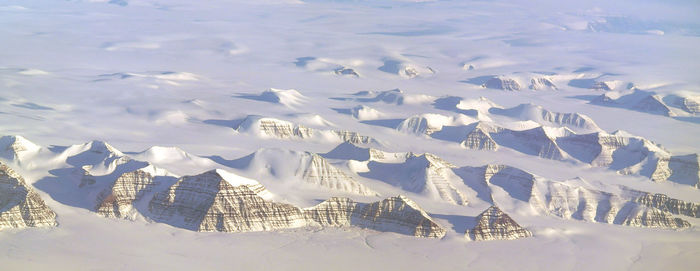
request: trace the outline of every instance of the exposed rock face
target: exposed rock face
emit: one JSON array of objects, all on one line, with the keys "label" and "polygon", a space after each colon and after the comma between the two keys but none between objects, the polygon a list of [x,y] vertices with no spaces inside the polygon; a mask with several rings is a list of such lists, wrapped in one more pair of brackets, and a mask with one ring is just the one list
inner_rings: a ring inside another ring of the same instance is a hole
[{"label": "exposed rock face", "polygon": [[354,69],[344,67],[340,67],[336,69],[335,68],[334,73],[337,75],[342,75],[353,76],[357,78],[361,77],[360,76]]},{"label": "exposed rock face", "polygon": [[96,181],[95,177],[92,175],[86,170],[82,168],[76,168],[71,174],[77,177],[76,179],[79,179],[78,187],[81,188],[87,186],[93,185],[97,182]]},{"label": "exposed rock face", "polygon": [[656,95],[650,95],[637,102],[636,104],[632,105],[631,109],[639,111],[644,112],[666,116],[675,116],[675,114],[671,111],[669,107],[663,103],[660,96]]},{"label": "exposed rock face", "polygon": [[520,90],[520,86],[517,81],[514,80],[509,78],[498,76],[499,77],[494,77],[486,81],[481,87],[496,89],[513,91]]},{"label": "exposed rock face", "polygon": [[304,215],[312,224],[316,223],[321,226],[328,226],[339,227],[352,226],[354,216],[359,204],[348,198],[333,197],[317,205],[310,208],[304,209]]},{"label": "exposed rock face", "polygon": [[377,94],[375,98],[370,101],[381,101],[385,103],[401,105],[404,103],[405,95],[406,95],[403,90],[397,89],[391,89],[393,90],[389,90],[383,91]]},{"label": "exposed rock face", "polygon": [[301,140],[314,138],[318,139],[331,138],[337,138],[338,141],[345,142],[349,142],[357,144],[365,144],[376,141],[372,138],[367,136],[363,136],[355,132],[339,130],[318,130],[301,125],[286,121],[277,119],[257,116],[248,116],[239,123],[234,129],[240,132],[249,132],[264,137],[283,139],[301,139]]},{"label": "exposed rock face", "polygon": [[480,121],[467,135],[465,139],[459,145],[468,149],[479,150],[497,150],[498,145],[483,126]]},{"label": "exposed rock face", "polygon": [[355,144],[368,144],[374,141],[374,139],[368,136],[364,136],[359,134],[355,132],[340,130],[332,130],[331,132],[339,137],[342,142],[347,142]]},{"label": "exposed rock face", "polygon": [[275,119],[267,118],[260,118],[257,126],[259,131],[270,137],[275,137],[283,139],[296,138],[304,139],[312,137],[313,129],[300,125],[296,125],[290,122],[283,121]]},{"label": "exposed rock face", "polygon": [[308,219],[323,226],[354,226],[382,231],[389,231],[419,237],[441,238],[445,235],[446,231],[433,221],[431,217],[424,211],[413,201],[403,196],[389,198],[381,201],[367,204],[362,203],[358,203],[346,198],[332,198],[316,206],[306,209],[304,212]]},{"label": "exposed rock face", "polygon": [[692,212],[697,212],[697,205],[660,198],[639,197],[640,192],[628,191],[619,195],[561,182],[546,180],[516,168],[502,165],[488,165],[483,167],[475,168],[466,167],[459,169],[469,173],[464,181],[474,187],[477,183],[482,183],[489,187],[497,186],[504,190],[508,195],[507,199],[491,196],[491,202],[496,203],[502,200],[517,200],[528,202],[531,207],[542,214],[550,215],[566,219],[571,219],[592,222],[644,227],[652,227],[672,229],[684,228],[687,222],[681,219],[676,219],[669,213],[655,207],[664,207],[687,213]]},{"label": "exposed rock face", "polygon": [[547,189],[538,191],[540,201],[544,202],[546,211],[550,214],[567,219],[574,219],[595,222],[624,225],[629,226],[674,229],[686,228],[690,226],[688,222],[679,218],[675,218],[669,213],[661,210],[636,203],[634,198],[625,198],[605,192],[553,182],[546,184]]},{"label": "exposed rock face", "polygon": [[462,205],[467,203],[467,197],[458,189],[453,181],[459,179],[452,170],[455,166],[432,154],[427,153],[418,155],[413,154],[409,154],[405,160],[397,161],[373,161],[368,163],[369,172],[359,174],[366,177],[386,182],[392,185],[400,187],[407,191],[423,194],[434,199],[448,202],[453,204]]},{"label": "exposed rock face", "polygon": [[445,235],[445,230],[435,223],[428,214],[424,211],[413,201],[403,196],[389,198],[381,201],[365,205],[359,210],[358,215],[361,219],[357,225],[359,225],[381,231],[393,231],[414,236],[440,238]]},{"label": "exposed rock face", "polygon": [[431,135],[442,130],[446,126],[450,127],[455,125],[472,124],[474,119],[461,114],[456,116],[449,116],[431,113],[426,113],[424,114],[415,115],[405,119],[396,126],[396,130],[409,134],[424,135]]},{"label": "exposed rock face", "polygon": [[557,143],[575,158],[583,162],[588,163],[594,166],[608,166],[612,164],[614,151],[622,148],[629,144],[629,140],[627,138],[611,135],[604,133],[594,133],[590,134],[574,135],[556,139]]},{"label": "exposed rock face", "polygon": [[415,163],[423,166],[414,180],[420,182],[419,187],[421,183],[426,186],[427,190],[437,192],[440,198],[449,202],[460,205],[467,204],[467,198],[462,192],[458,190],[450,180],[454,174],[452,170],[455,166],[435,155],[427,153],[426,154],[410,157],[406,161],[408,165]]},{"label": "exposed rock face", "polygon": [[492,136],[499,145],[510,147],[524,153],[538,156],[544,158],[558,160],[565,158],[565,154],[559,147],[555,141],[555,139],[549,136],[546,130],[542,127],[537,127],[532,129],[520,131],[505,129],[496,134],[492,134]]},{"label": "exposed rock face", "polygon": [[357,181],[353,178],[329,163],[322,157],[316,154],[310,154],[311,158],[303,174],[303,178],[308,182],[331,189],[349,192],[362,195],[375,195],[378,194]]},{"label": "exposed rock face", "polygon": [[613,89],[608,82],[600,81],[593,83],[593,86],[592,84],[591,89],[595,90],[604,91],[609,91]]},{"label": "exposed rock face", "polygon": [[384,63],[383,66],[379,67],[378,70],[392,74],[408,79],[419,77],[429,76],[435,73],[433,69],[427,66],[424,66],[413,63],[404,59],[388,58],[383,58]]},{"label": "exposed rock face", "polygon": [[214,170],[199,175],[183,177],[167,190],[156,194],[150,203],[150,210],[155,220],[198,231],[244,232],[296,228],[314,225],[319,226],[354,226],[382,231],[390,231],[414,236],[439,238],[445,235],[445,230],[431,220],[433,219],[412,201],[402,196],[389,198],[382,201],[368,204],[358,203],[346,198],[333,198],[318,205],[304,210],[292,205],[268,201],[259,196],[247,185],[232,185]]},{"label": "exposed rock face", "polygon": [[576,113],[560,113],[556,112],[544,111],[542,113],[542,117],[545,121],[561,125],[565,125],[582,128],[594,129],[598,128],[596,124],[588,116]]},{"label": "exposed rock face", "polygon": [[[495,185],[502,188],[513,198],[525,201],[529,201],[533,196],[534,191],[533,190],[535,182],[535,176],[522,170],[512,167],[504,165],[487,165],[480,168],[483,173],[483,182],[489,185]],[[542,205],[538,202],[535,198],[536,205]]]},{"label": "exposed rock face", "polygon": [[622,217],[617,217],[616,222],[620,219],[619,224],[630,226],[656,228],[677,229],[690,228],[690,223],[679,218],[674,218],[670,213],[659,210],[659,209],[642,206],[637,205],[637,206],[632,207],[628,214]]},{"label": "exposed rock face", "polygon": [[24,179],[4,164],[0,162],[0,229],[11,228],[37,227],[50,226],[57,226],[56,214],[50,209],[36,192],[31,187],[27,185]]},{"label": "exposed rock face", "polygon": [[[377,195],[377,193],[361,183],[350,175],[341,170],[330,163],[324,158],[314,153],[291,151],[280,149],[260,149],[254,153],[238,160],[238,167],[258,173],[257,178],[277,178],[284,182],[292,183],[297,182],[293,186],[303,185],[307,184],[311,186],[350,193],[369,196]],[[344,143],[340,146],[355,146],[350,143]]]},{"label": "exposed rock face", "polygon": [[[671,181],[700,188],[700,161],[697,154],[674,156],[658,144],[638,136],[631,135],[623,131],[617,131],[611,134],[602,131],[585,115],[550,112],[531,105],[521,105],[510,109],[491,108],[489,112],[513,117],[530,116],[526,119],[536,119],[541,123],[555,123],[562,126],[569,126],[586,130],[597,130],[598,132],[578,134],[567,127],[555,127],[541,126],[524,130],[517,130],[505,128],[479,121],[467,125],[455,126],[442,126],[440,130],[431,134],[433,138],[457,142],[464,148],[480,150],[494,150],[504,147],[526,154],[554,160],[577,160],[598,167],[606,167],[624,175],[639,175],[647,177],[656,182]],[[429,131],[430,125],[415,125],[421,130]]]},{"label": "exposed rock face", "polygon": [[508,109],[493,108],[489,109],[489,112],[494,114],[507,116],[513,118],[525,121],[533,121],[543,125],[549,126],[566,127],[574,129],[579,129],[587,131],[599,131],[600,129],[592,119],[585,115],[577,113],[566,113],[554,112],[547,110],[541,106],[539,106],[532,104],[521,104],[519,105]]},{"label": "exposed rock face", "polygon": [[31,156],[41,150],[41,147],[21,136],[4,136],[0,138],[0,157],[5,159],[17,163],[22,164],[29,161],[26,160],[31,160]]},{"label": "exposed rock face", "polygon": [[495,240],[513,240],[532,236],[531,232],[523,228],[510,217],[495,206],[491,206],[486,210],[476,217],[477,222],[475,227],[466,231],[465,236],[470,240],[476,241]]},{"label": "exposed rock face", "polygon": [[696,188],[700,188],[700,156],[697,154],[691,154],[689,155],[671,156],[668,163],[668,166],[672,173],[669,180],[676,182],[685,184],[693,186]]},{"label": "exposed rock face", "polygon": [[149,173],[142,170],[133,171],[125,173],[118,177],[115,182],[110,185],[98,195],[95,210],[99,215],[111,218],[131,218],[135,212],[133,209],[133,203],[141,198],[146,193],[151,191],[153,186],[158,185],[154,181],[154,177]]},{"label": "exposed rock face", "polygon": [[644,193],[643,195],[638,197],[635,201],[646,206],[653,207],[663,211],[697,218],[700,217],[700,204],[693,203],[671,198],[663,194],[654,194]]},{"label": "exposed rock face", "polygon": [[292,205],[270,202],[257,195],[248,185],[235,186],[224,180],[222,176],[215,171],[210,171],[199,175],[182,177],[167,190],[156,194],[149,204],[150,211],[156,220],[166,222],[189,229],[197,231],[213,231],[232,232],[265,231],[306,226],[306,222],[300,209]]},{"label": "exposed rock face", "polygon": [[538,197],[537,202],[532,200],[544,208],[547,213],[561,218],[581,220],[590,222],[611,223],[615,223],[615,218],[622,205],[624,204],[624,200],[610,193],[588,189],[581,187],[568,185],[563,183],[547,182],[541,190],[537,191]]},{"label": "exposed rock face", "polygon": [[630,93],[626,93],[614,91],[607,92],[592,100],[590,103],[594,104],[624,108],[651,114],[666,116],[676,116],[676,112],[672,111],[669,106],[677,107],[689,113],[693,114],[698,102],[689,97],[683,97],[675,95],[657,94],[653,92],[635,89]]},{"label": "exposed rock face", "polygon": [[623,132],[618,132],[611,134],[600,132],[589,134],[574,134],[556,139],[558,146],[572,157],[580,161],[591,164],[592,166],[605,167],[616,170],[621,174],[638,174],[659,182],[668,180],[697,187],[700,180],[699,175],[697,154],[681,156],[673,156],[667,151],[650,141],[643,138],[627,135]]},{"label": "exposed rock face", "polygon": [[396,129],[403,132],[407,133],[416,134],[424,134],[429,135],[441,129],[443,127],[441,126],[436,127],[435,125],[431,125],[431,123],[426,117],[422,116],[414,116],[404,120],[400,123]]},{"label": "exposed rock face", "polygon": [[549,79],[544,77],[540,77],[536,78],[532,78],[531,81],[529,88],[535,90],[557,90],[557,88],[553,82]]},{"label": "exposed rock face", "polygon": [[400,75],[407,78],[414,78],[418,76],[419,74],[419,72],[413,67],[406,67],[400,71],[399,74]]},{"label": "exposed rock face", "polygon": [[0,146],[3,152],[7,152],[15,155],[24,151],[28,151],[35,150],[39,149],[41,147],[21,136],[4,136],[0,138]]},{"label": "exposed rock face", "polygon": [[695,114],[700,113],[700,101],[691,98],[685,97],[683,97],[681,103],[682,104],[681,108],[687,112]]}]

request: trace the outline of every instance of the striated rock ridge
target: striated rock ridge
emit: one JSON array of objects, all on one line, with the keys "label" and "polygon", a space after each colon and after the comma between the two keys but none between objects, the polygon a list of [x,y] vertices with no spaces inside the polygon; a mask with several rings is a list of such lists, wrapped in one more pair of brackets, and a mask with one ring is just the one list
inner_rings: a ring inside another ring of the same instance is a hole
[{"label": "striated rock ridge", "polygon": [[680,183],[690,185],[696,188],[700,188],[700,155],[696,154],[685,155],[671,156],[667,164],[672,174],[669,176],[669,180]]},{"label": "striated rock ridge", "polygon": [[322,157],[316,154],[307,153],[310,155],[310,160],[302,175],[303,179],[310,183],[323,187],[336,190],[348,192],[361,195],[376,195],[378,194],[342,171],[329,163]]},{"label": "striated rock ridge", "polygon": [[150,212],[154,220],[197,231],[244,232],[278,230],[311,226],[334,227],[353,226],[381,231],[389,231],[414,236],[440,238],[445,235],[445,230],[438,225],[414,202],[403,196],[394,197],[372,203],[358,203],[346,198],[332,198],[316,206],[302,210],[294,205],[273,202],[264,199],[258,195],[247,185],[236,185],[229,182],[214,170],[199,175],[183,177],[165,191],[155,194],[149,205]]},{"label": "striated rock ridge", "polygon": [[427,186],[424,189],[439,196],[439,198],[454,204],[463,205],[468,203],[467,197],[458,189],[455,186],[450,180],[455,176],[452,170],[457,167],[452,164],[435,155],[428,153],[420,155],[414,155],[408,158],[406,162],[408,164],[416,164],[420,166],[420,169],[413,178],[414,182],[419,181],[418,185],[414,183],[415,187],[422,185]]},{"label": "striated rock ridge", "polygon": [[429,118],[424,116],[418,115],[417,116],[413,116],[402,121],[396,128],[397,130],[405,133],[420,134],[424,134],[429,135],[441,129],[443,125],[437,125],[431,122]]},{"label": "striated rock ridge", "polygon": [[36,192],[31,187],[27,185],[24,179],[3,163],[0,163],[0,229],[11,228],[39,227],[52,226],[57,226],[56,214],[50,209]]},{"label": "striated rock ridge", "polygon": [[336,135],[343,142],[347,142],[355,144],[368,144],[376,141],[374,139],[368,136],[360,135],[359,133],[350,131],[342,130],[331,130],[330,133]]},{"label": "striated rock ridge", "polygon": [[513,79],[501,76],[497,76],[489,79],[482,85],[482,87],[494,89],[506,90],[511,91],[516,91],[521,89],[521,87],[518,83],[518,82]]},{"label": "striated rock ridge", "polygon": [[568,157],[559,147],[555,141],[556,135],[552,136],[548,130],[544,127],[540,126],[535,128],[519,131],[504,129],[491,135],[499,145],[509,147],[529,155],[533,155],[548,159],[561,160]]},{"label": "striated rock ridge", "polygon": [[634,200],[636,202],[649,207],[653,207],[666,212],[698,218],[700,217],[700,204],[689,202],[671,198],[666,195],[662,194],[655,194],[645,193]]},{"label": "striated rock ridge", "polygon": [[[481,167],[465,167],[458,170],[468,173],[461,175],[470,187],[475,187],[479,184],[485,185],[493,203],[516,200],[528,203],[533,211],[541,214],[555,216],[560,218],[602,223],[644,227],[651,227],[673,229],[683,229],[688,221],[677,220],[667,211],[657,207],[669,206],[677,209],[679,213],[683,210],[687,213],[697,209],[696,205],[678,202],[677,206],[673,201],[656,200],[640,197],[640,192],[623,189],[623,194],[618,194],[587,188],[579,183],[587,183],[580,178],[564,182],[547,180],[516,168],[503,165],[489,165]],[[508,197],[504,198],[490,193],[497,187],[505,192]]]},{"label": "striated rock ridge", "polygon": [[499,240],[513,240],[522,238],[531,237],[532,233],[515,222],[511,217],[504,213],[497,206],[491,206],[475,218],[477,222],[475,227],[466,231],[465,235],[469,240],[476,241]]},{"label": "striated rock ridge", "polygon": [[540,204],[544,204],[547,213],[566,219],[573,219],[587,221],[630,226],[672,229],[681,229],[691,226],[688,222],[679,218],[675,218],[668,212],[638,203],[635,199],[582,187],[553,182],[548,182],[538,190]]},{"label": "striated rock ridge", "polygon": [[566,127],[574,129],[579,129],[587,131],[599,131],[600,129],[594,121],[589,117],[585,115],[577,113],[563,113],[550,111],[540,106],[532,104],[520,104],[520,105],[510,108],[503,109],[494,107],[488,110],[490,113],[509,117],[525,121],[533,121],[540,124],[549,126]]},{"label": "striated rock ridge", "polygon": [[[607,92],[591,100],[590,103],[592,104],[624,108],[646,113],[672,117],[678,113],[682,114],[687,113],[693,114],[697,106],[697,101],[693,101],[692,97],[682,97],[675,95],[667,95],[657,94],[653,92],[635,89],[631,92],[623,92],[615,91]],[[674,112],[669,106],[677,107],[686,112]]]},{"label": "striated rock ridge", "polygon": [[217,171],[213,170],[197,175],[183,177],[165,191],[157,193],[149,204],[149,210],[155,220],[168,223],[188,229],[199,231],[243,232],[256,231],[265,231],[301,227],[307,225],[300,209],[291,205],[266,201],[247,185],[235,185],[226,181]]},{"label": "striated rock ridge", "polygon": [[[531,201],[532,198],[535,205],[542,205],[536,197],[533,197],[534,189],[534,185],[536,180],[536,176],[520,169],[504,165],[487,165],[479,168],[476,171],[478,176],[483,178],[481,182],[490,186],[493,185],[500,187],[508,193],[510,197],[520,200]],[[493,196],[491,196],[493,201]]]},{"label": "striated rock ridge", "polygon": [[612,86],[614,82],[597,81],[593,83],[590,88],[594,90],[601,91],[610,91],[615,88]]},{"label": "striated rock ridge", "polygon": [[555,85],[549,78],[543,77],[537,77],[535,78],[531,78],[529,88],[533,90],[556,90],[558,89]]},{"label": "striated rock ridge", "polygon": [[650,113],[659,115],[668,116],[676,116],[667,105],[663,103],[662,98],[658,95],[649,95],[644,98],[631,106],[631,109],[638,111]]},{"label": "striated rock ridge", "polygon": [[358,215],[361,219],[356,225],[370,228],[381,231],[393,231],[414,236],[423,237],[442,238],[445,234],[445,230],[436,223],[432,221],[431,217],[423,210],[416,203],[404,196],[398,196],[365,205],[359,210]]},{"label": "striated rock ridge", "polygon": [[602,132],[588,134],[573,134],[569,136],[556,138],[556,142],[563,150],[578,160],[599,167],[608,167],[622,174],[638,174],[659,182],[668,180],[697,187],[700,180],[697,154],[674,156],[658,145],[646,139],[629,135],[621,131],[610,134]]},{"label": "striated rock ridge", "polygon": [[154,176],[143,170],[139,169],[131,172],[127,172],[121,175],[97,196],[97,203],[94,209],[101,216],[112,218],[133,218],[135,212],[133,204],[136,201],[141,199],[146,193],[151,192],[153,187],[159,184],[154,181]]},{"label": "striated rock ridge", "polygon": [[[679,218],[675,218],[667,212],[654,208],[638,205],[637,206],[631,207],[631,209],[619,222],[619,224],[630,226],[655,228],[676,229],[681,229],[688,228],[691,226],[689,222]],[[615,222],[618,222],[617,218]]]},{"label": "striated rock ridge", "polygon": [[257,116],[248,116],[236,127],[233,128],[240,132],[245,131],[252,131],[264,136],[285,139],[295,138],[302,139],[310,138],[312,135],[314,130],[305,126],[299,125],[286,121],[276,119]]},{"label": "striated rock ridge", "polygon": [[0,138],[0,158],[4,158],[10,161],[16,160],[20,162],[30,154],[38,151],[41,147],[21,136],[4,136]]},{"label": "striated rock ridge", "polygon": [[398,124],[395,129],[401,132],[405,133],[421,135],[430,135],[436,132],[441,131],[444,126],[448,126],[461,125],[473,123],[474,119],[465,115],[461,114],[452,117],[439,114],[429,113],[425,113],[423,114],[415,115],[405,119]]},{"label": "striated rock ridge", "polygon": [[316,223],[322,226],[353,226],[381,231],[387,231],[419,237],[441,238],[445,235],[446,231],[432,220],[433,219],[414,202],[404,196],[398,196],[371,203],[358,203],[346,198],[332,198],[313,207],[305,209],[304,213],[311,223]]},{"label": "striated rock ridge", "polygon": [[453,171],[455,166],[432,154],[427,153],[418,155],[409,153],[406,159],[398,161],[368,161],[367,164],[369,171],[359,175],[382,181],[401,188],[404,190],[425,195],[431,198],[462,206],[468,202],[466,195],[457,188],[455,181],[459,179]]},{"label": "striated rock ridge", "polygon": [[700,113],[700,100],[687,97],[682,97],[681,100],[681,108],[687,112],[694,114]]},{"label": "striated rock ridge", "polygon": [[467,149],[478,150],[489,150],[493,151],[498,149],[498,145],[495,140],[491,137],[490,133],[496,129],[487,125],[482,122],[477,122],[473,127],[466,135],[463,141],[459,142],[461,146]]},{"label": "striated rock ridge", "polygon": [[[433,133],[431,137],[460,143],[463,148],[478,150],[495,150],[504,147],[526,154],[554,160],[576,160],[597,167],[605,167],[624,175],[640,175],[657,182],[670,181],[700,188],[700,161],[697,154],[683,155],[673,155],[658,144],[641,137],[631,135],[623,131],[617,131],[612,134],[600,131],[591,133],[578,134],[565,127],[557,128],[541,126],[524,130],[513,130],[500,127],[479,121],[465,126],[444,126],[441,131]],[[587,118],[578,118],[574,115],[552,115],[544,114],[542,118],[548,118],[552,121],[574,125]],[[590,127],[596,127],[591,121]]]},{"label": "striated rock ridge", "polygon": [[330,139],[342,142],[349,142],[357,144],[367,144],[373,142],[377,142],[373,138],[361,135],[355,132],[340,130],[318,130],[290,122],[278,119],[251,115],[241,120],[239,124],[232,128],[239,132],[247,132],[264,137],[283,139],[295,139],[302,140],[314,138],[319,139]]},{"label": "striated rock ridge", "polygon": [[[246,170],[257,173],[256,178],[267,179],[276,179],[281,181],[290,183],[295,182],[293,186],[304,185],[361,195],[370,196],[378,195],[377,193],[360,182],[355,178],[330,163],[324,158],[317,154],[309,152],[301,152],[272,148],[268,149],[264,148],[258,150],[254,153],[240,159],[235,162],[237,167]],[[341,143],[346,144],[354,145],[348,143]]]}]

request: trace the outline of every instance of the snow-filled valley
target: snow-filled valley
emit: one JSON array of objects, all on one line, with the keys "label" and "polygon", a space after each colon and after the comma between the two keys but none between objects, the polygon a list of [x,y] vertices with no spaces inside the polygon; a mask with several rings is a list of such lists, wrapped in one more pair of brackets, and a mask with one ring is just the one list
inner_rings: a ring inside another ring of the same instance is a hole
[{"label": "snow-filled valley", "polygon": [[225,269],[272,270],[694,270],[700,263],[700,61],[700,5],[695,1],[594,1],[323,0],[207,1],[115,0],[0,1],[0,270],[220,270]]}]

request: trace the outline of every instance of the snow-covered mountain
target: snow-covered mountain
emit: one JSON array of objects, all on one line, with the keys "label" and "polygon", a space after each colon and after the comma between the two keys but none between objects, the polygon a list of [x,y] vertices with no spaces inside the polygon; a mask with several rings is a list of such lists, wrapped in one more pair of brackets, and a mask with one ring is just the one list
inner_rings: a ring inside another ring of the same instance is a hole
[{"label": "snow-covered mountain", "polygon": [[672,117],[688,117],[694,119],[698,112],[700,102],[700,98],[697,94],[684,92],[672,94],[657,93],[653,91],[647,91],[636,89],[629,91],[610,91],[591,99],[590,104],[605,106],[622,108],[651,114]]},{"label": "snow-covered mountain", "polygon": [[[494,151],[504,147],[526,154],[554,160],[572,160],[585,163],[595,167],[606,167],[625,175],[633,174],[647,177],[655,181],[671,181],[698,187],[696,155],[673,155],[667,150],[652,141],[621,131],[609,133],[600,130],[590,118],[584,115],[574,114],[553,113],[528,105],[521,105],[510,109],[491,108],[490,112],[502,115],[520,117],[559,127],[537,125],[533,128],[523,129],[511,129],[500,126],[494,122],[476,121],[470,123],[471,119],[465,116],[458,120],[440,115],[426,115],[408,118],[400,123],[395,129],[410,134],[424,134],[436,139],[452,141],[467,149]],[[590,133],[577,133],[567,127],[587,131],[597,131]]]},{"label": "snow-covered mountain", "polygon": [[231,162],[231,166],[248,172],[259,179],[270,179],[279,180],[286,183],[293,183],[297,185],[307,185],[311,187],[338,191],[360,195],[376,195],[377,193],[348,174],[336,167],[321,156],[315,153],[291,151],[279,149],[261,149],[249,155]]},{"label": "snow-covered mountain", "polygon": [[40,196],[27,184],[23,178],[4,163],[0,162],[0,230],[11,228],[38,227],[49,227],[58,225],[55,212],[48,207]]},{"label": "snow-covered mountain", "polygon": [[276,104],[288,107],[296,107],[301,105],[308,101],[308,98],[301,94],[298,90],[292,89],[281,89],[271,88],[264,91],[257,95],[241,95],[237,97],[254,100]]},{"label": "snow-covered mountain", "polygon": [[410,94],[400,89],[390,89],[392,90],[380,91],[364,91],[353,94],[357,96],[354,100],[359,102],[368,103],[382,102],[388,104],[402,105],[407,104],[418,104],[429,103],[436,99],[434,97],[429,95],[421,94]]},{"label": "snow-covered mountain", "polygon": [[241,1],[75,0],[70,1],[0,0],[0,235],[1,270],[224,270],[232,267],[248,270],[694,270],[700,263],[700,143],[700,78],[700,24],[697,1],[589,1],[279,0]]},{"label": "snow-covered mountain", "polygon": [[336,142],[349,142],[359,144],[366,144],[376,142],[373,138],[359,134],[355,132],[343,130],[319,130],[279,119],[251,115],[239,120],[238,124],[233,128],[237,131],[242,133],[246,133],[264,138],[290,139],[299,140],[312,140]]},{"label": "snow-covered mountain", "polygon": [[470,240],[478,241],[493,240],[513,240],[532,236],[531,232],[517,224],[511,217],[504,213],[496,206],[491,206],[476,217],[477,224],[473,228],[466,231],[465,236]]}]

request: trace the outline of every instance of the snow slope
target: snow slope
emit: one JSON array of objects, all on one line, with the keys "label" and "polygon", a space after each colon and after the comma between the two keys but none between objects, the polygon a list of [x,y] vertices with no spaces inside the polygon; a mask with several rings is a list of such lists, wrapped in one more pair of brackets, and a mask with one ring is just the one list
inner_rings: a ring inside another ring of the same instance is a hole
[{"label": "snow slope", "polygon": [[[365,269],[408,270],[691,270],[700,263],[698,224],[700,129],[698,118],[700,23],[697,1],[556,1],[552,0],[440,1],[350,1],[298,0],[230,1],[88,0],[66,1],[11,0],[0,2],[0,136],[0,161],[24,180],[5,178],[0,200],[1,214],[10,213],[13,226],[26,222],[56,227],[3,228],[0,232],[2,270],[198,269],[351,270]],[[506,239],[472,243],[468,239]]]}]

